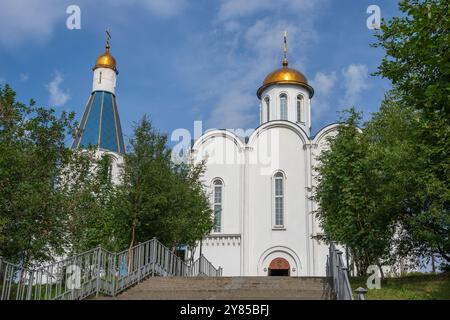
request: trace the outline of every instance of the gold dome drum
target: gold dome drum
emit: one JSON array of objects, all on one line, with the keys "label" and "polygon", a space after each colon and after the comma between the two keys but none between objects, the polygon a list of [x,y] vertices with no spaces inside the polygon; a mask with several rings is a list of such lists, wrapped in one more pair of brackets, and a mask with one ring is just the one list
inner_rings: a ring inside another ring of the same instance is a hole
[{"label": "gold dome drum", "polygon": [[258,89],[257,94],[258,98],[261,98],[262,92],[267,88],[272,85],[279,84],[290,84],[299,85],[306,88],[310,94],[310,98],[313,96],[314,92],[313,88],[309,85],[307,80],[305,76],[300,72],[294,69],[290,68],[284,65],[283,67],[274,71],[267,75],[263,82],[262,86]]},{"label": "gold dome drum", "polygon": [[96,63],[94,69],[101,68],[109,68],[114,70],[117,71],[117,66],[115,58],[109,53],[109,50],[106,51],[101,55],[97,58]]}]

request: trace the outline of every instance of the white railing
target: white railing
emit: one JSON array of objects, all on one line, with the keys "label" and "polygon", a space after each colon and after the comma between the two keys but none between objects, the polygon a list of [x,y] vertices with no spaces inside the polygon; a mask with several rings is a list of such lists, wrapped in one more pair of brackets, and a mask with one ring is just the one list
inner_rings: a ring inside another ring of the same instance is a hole
[{"label": "white railing", "polygon": [[327,276],[331,278],[332,291],[335,299],[340,300],[353,300],[352,291],[349,280],[347,267],[344,265],[342,257],[342,251],[338,250],[332,242],[329,248],[329,252],[327,264]]},{"label": "white railing", "polygon": [[190,265],[178,257],[168,248],[155,238],[118,253],[113,253],[99,247],[57,262],[35,269],[26,269],[6,261],[0,257],[0,300],[49,300],[53,299],[70,300],[83,299],[90,296],[102,294],[114,296],[150,276],[179,276],[184,277],[207,276],[222,276],[222,268],[215,268],[203,255]]}]

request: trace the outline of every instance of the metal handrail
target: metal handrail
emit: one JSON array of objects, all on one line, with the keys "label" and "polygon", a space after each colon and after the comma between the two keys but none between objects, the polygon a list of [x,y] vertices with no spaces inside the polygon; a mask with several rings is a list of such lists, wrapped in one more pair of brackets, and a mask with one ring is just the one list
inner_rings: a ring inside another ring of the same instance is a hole
[{"label": "metal handrail", "polygon": [[77,300],[86,298],[90,296],[102,294],[114,296],[150,276],[179,276],[184,277],[207,276],[222,276],[222,268],[215,268],[203,255],[191,265],[185,262],[155,238],[118,253],[114,253],[99,247],[42,267],[33,269],[10,263],[0,257],[0,300],[50,300],[54,299],[69,300]]},{"label": "metal handrail", "polygon": [[353,300],[352,291],[348,275],[348,270],[345,266],[343,262],[342,255],[343,252],[339,250],[335,247],[334,243],[331,243],[329,249],[329,253],[327,261],[327,274],[331,279],[332,292],[334,296],[337,300]]}]

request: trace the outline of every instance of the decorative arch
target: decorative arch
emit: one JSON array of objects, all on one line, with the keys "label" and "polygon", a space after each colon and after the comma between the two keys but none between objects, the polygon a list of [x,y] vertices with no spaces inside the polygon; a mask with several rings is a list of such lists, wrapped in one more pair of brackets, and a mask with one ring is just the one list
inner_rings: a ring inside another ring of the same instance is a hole
[{"label": "decorative arch", "polygon": [[257,269],[258,276],[267,276],[268,274],[270,265],[273,260],[280,258],[285,259],[289,264],[290,268],[289,275],[292,276],[298,276],[303,275],[303,268],[300,260],[298,256],[294,251],[287,247],[283,246],[274,246],[264,251],[260,256]]},{"label": "decorative arch", "polygon": [[223,179],[223,178],[217,176],[217,177],[212,178],[211,181],[211,186],[213,186],[216,181],[220,181],[223,186],[225,185],[225,183]]},{"label": "decorative arch", "polygon": [[249,147],[253,147],[256,141],[257,137],[267,130],[274,128],[285,128],[290,130],[297,134],[301,140],[303,144],[309,143],[309,138],[305,131],[299,126],[289,121],[271,121],[263,124],[256,129],[250,136],[247,143]]},{"label": "decorative arch", "polygon": [[244,144],[239,137],[232,132],[231,131],[223,130],[210,130],[205,133],[199,138],[196,140],[192,148],[193,151],[197,151],[201,146],[203,144],[211,138],[220,137],[227,139],[233,142],[238,149],[241,150],[245,148]]},{"label": "decorative arch", "polygon": [[[245,143],[234,133],[230,131],[224,130],[220,130],[214,129],[207,132],[197,139],[191,149],[191,153],[192,159],[204,160],[208,160],[210,155],[208,151],[221,152],[226,150],[219,148],[224,147],[228,140],[234,145],[227,151],[232,153],[223,153],[222,157],[214,158],[216,157],[210,158],[219,161],[230,161],[229,164],[242,164],[244,160],[242,151],[245,149]],[[208,144],[212,139],[218,139],[218,144],[214,143],[208,146]]]},{"label": "decorative arch", "polygon": [[313,141],[314,144],[318,144],[325,138],[330,134],[337,131],[339,127],[339,126],[344,125],[341,123],[333,123],[324,127],[314,136]]}]

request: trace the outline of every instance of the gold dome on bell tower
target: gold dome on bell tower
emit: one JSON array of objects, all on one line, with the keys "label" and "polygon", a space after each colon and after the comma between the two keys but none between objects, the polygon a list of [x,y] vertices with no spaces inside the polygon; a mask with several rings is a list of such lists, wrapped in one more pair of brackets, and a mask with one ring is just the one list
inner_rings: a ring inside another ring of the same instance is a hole
[{"label": "gold dome on bell tower", "polygon": [[304,74],[295,69],[288,67],[287,52],[287,35],[285,31],[284,36],[284,57],[283,61],[282,68],[275,70],[267,75],[264,80],[262,86],[257,90],[257,95],[260,100],[262,94],[265,89],[272,85],[279,84],[294,84],[299,85],[307,89],[310,95],[310,99],[314,95],[314,91],[312,87],[308,83],[307,79]]},{"label": "gold dome on bell tower", "polygon": [[115,59],[110,53],[110,37],[111,39],[110,31],[106,31],[107,35],[107,40],[105,48],[105,52],[97,58],[96,63],[93,69],[94,70],[98,68],[108,68],[113,70],[117,73],[118,73],[116,60]]}]

